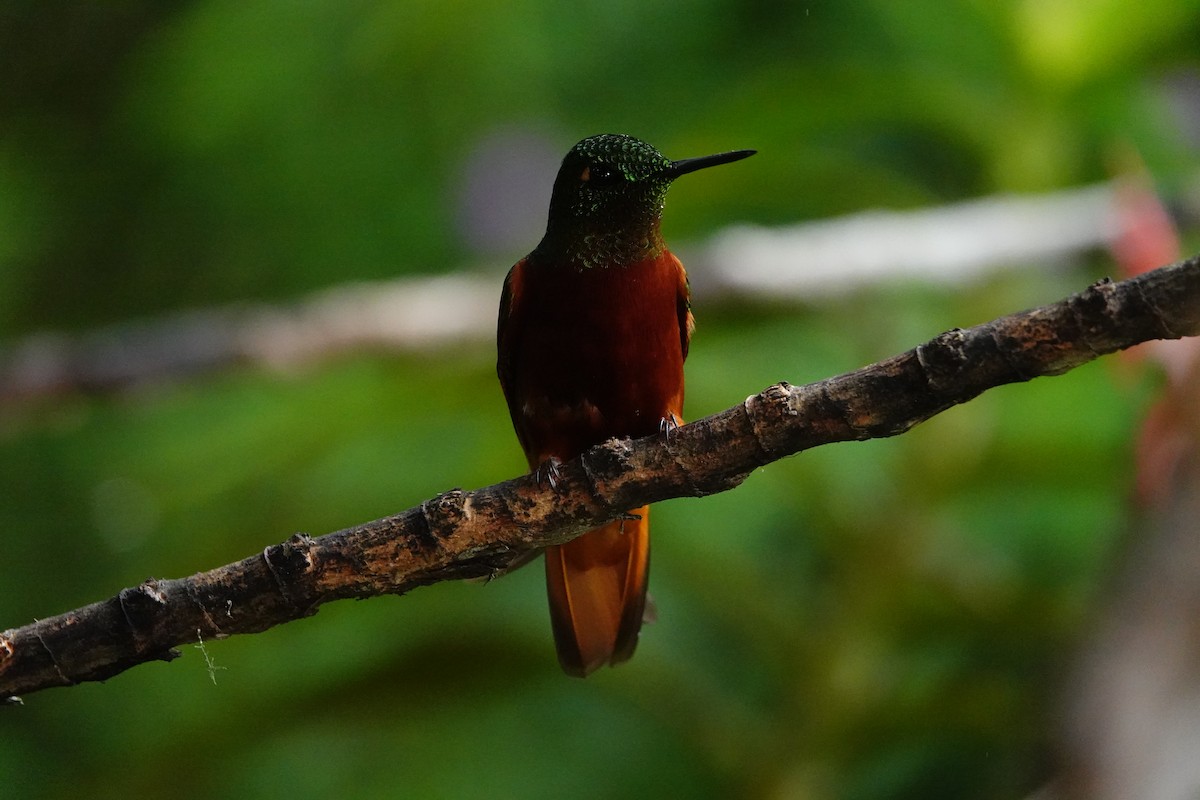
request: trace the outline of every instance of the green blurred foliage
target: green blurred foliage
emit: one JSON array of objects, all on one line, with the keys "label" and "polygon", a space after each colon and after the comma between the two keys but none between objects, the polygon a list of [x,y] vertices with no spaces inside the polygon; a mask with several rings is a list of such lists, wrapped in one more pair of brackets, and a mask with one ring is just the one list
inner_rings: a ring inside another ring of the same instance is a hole
[{"label": "green blurred foliage", "polygon": [[[180,307],[294,296],[343,281],[450,270],[480,259],[501,270],[523,252],[477,252],[464,243],[456,208],[468,152],[494,130],[529,130],[562,146],[603,129],[637,133],[676,157],[750,145],[761,155],[674,192],[665,225],[673,242],[739,219],[784,223],[880,206],[912,207],[1001,191],[1045,190],[1104,178],[1114,149],[1134,144],[1167,190],[1184,186],[1197,161],[1171,117],[1162,82],[1196,67],[1196,4],[1123,0],[848,2],[575,3],[123,2],[92,6],[13,0],[0,13],[0,335],[79,328]],[[1059,378],[995,390],[896,439],[820,449],[761,469],[735,492],[656,507],[654,591],[661,622],[647,628],[635,660],[577,683],[557,672],[537,566],[487,585],[440,585],[403,597],[327,606],[315,618],[250,637],[203,643],[173,665],[144,665],[105,684],[44,692],[0,716],[0,778],[13,797],[399,797],[1019,797],[1045,779],[1057,684],[1127,527],[1131,439],[1148,387],[1107,360]],[[314,535],[403,509],[451,486],[480,487],[523,469],[484,344],[416,358],[364,354],[285,375],[250,370],[0,413],[0,626],[17,625],[107,596],[150,575],[173,578],[240,558],[301,529]],[[1060,297],[1112,267],[1035,271],[968,288],[884,287],[805,309],[703,308],[688,371],[690,418],[720,410],[773,382],[818,380],[907,348],[935,334]]]}]

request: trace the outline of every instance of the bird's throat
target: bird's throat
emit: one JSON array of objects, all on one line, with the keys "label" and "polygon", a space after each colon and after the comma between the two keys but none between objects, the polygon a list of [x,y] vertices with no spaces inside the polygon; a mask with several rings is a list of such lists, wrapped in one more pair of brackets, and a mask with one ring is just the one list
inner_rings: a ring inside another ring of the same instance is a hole
[{"label": "bird's throat", "polygon": [[572,230],[556,231],[551,228],[531,256],[538,261],[572,267],[579,270],[623,266],[657,258],[665,248],[658,221],[654,219],[650,225],[623,227],[579,225]]}]

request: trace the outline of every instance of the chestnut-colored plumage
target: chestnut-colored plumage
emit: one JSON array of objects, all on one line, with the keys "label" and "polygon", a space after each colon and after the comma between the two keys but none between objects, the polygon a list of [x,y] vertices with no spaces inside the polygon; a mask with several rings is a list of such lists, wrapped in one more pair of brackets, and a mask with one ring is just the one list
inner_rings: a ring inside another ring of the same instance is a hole
[{"label": "chestnut-colored plumage", "polygon": [[[504,284],[498,327],[498,373],[516,432],[531,469],[553,481],[554,460],[565,461],[612,437],[644,437],[681,423],[684,388],[683,368],[693,327],[686,272],[662,240],[659,224],[667,188],[678,175],[746,157],[754,151],[739,151],[672,163],[647,143],[626,135],[607,134],[583,139],[566,155],[554,185],[546,235],[536,249],[512,268]],[[629,519],[612,522],[561,546],[546,548],[546,579],[558,659],[567,674],[583,677],[602,665],[626,661],[635,649],[645,607],[649,556],[648,507],[632,510]]]}]

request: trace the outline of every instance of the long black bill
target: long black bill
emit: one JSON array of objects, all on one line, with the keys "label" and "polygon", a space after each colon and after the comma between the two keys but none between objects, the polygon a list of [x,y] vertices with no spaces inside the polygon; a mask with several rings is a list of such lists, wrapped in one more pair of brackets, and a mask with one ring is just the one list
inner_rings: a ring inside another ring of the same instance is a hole
[{"label": "long black bill", "polygon": [[660,174],[673,180],[681,175],[714,166],[730,163],[753,155],[758,151],[749,149],[726,152],[718,154],[675,161]]}]

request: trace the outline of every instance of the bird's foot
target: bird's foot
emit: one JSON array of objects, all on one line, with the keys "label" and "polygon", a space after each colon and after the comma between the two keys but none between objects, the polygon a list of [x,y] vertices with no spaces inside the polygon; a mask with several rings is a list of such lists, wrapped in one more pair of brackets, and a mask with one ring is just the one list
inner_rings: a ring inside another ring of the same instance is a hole
[{"label": "bird's foot", "polygon": [[641,514],[630,512],[624,512],[617,517],[621,524],[619,530],[621,534],[625,533],[624,526],[626,522],[634,522],[639,521],[643,518]]},{"label": "bird's foot", "polygon": [[665,444],[669,445],[671,436],[679,427],[680,423],[677,417],[672,413],[668,411],[668,416],[661,418],[659,425],[660,433],[662,434]]},{"label": "bird's foot", "polygon": [[557,489],[561,479],[560,468],[562,465],[562,460],[552,456],[540,464],[534,471],[534,476],[536,483],[540,486],[548,484],[552,490]]}]

